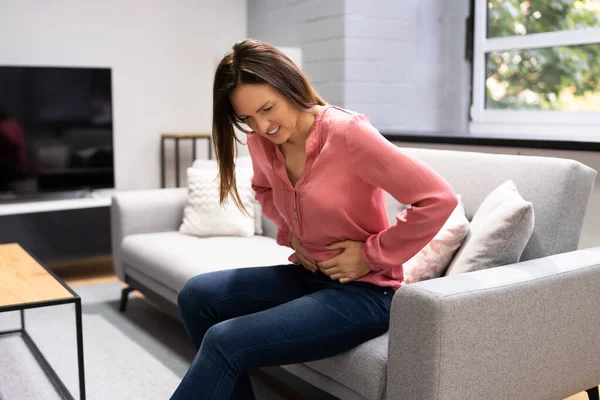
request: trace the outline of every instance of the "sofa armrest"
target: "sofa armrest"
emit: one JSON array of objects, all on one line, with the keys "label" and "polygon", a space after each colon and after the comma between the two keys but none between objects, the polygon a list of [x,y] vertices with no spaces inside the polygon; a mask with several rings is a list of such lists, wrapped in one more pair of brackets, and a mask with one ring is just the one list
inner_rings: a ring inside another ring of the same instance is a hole
[{"label": "sofa armrest", "polygon": [[500,267],[421,282],[406,286],[396,292],[392,305],[389,338],[387,391],[388,399],[437,399],[452,400],[493,398],[498,399],[534,398],[539,399],[562,399],[600,384],[600,278],[600,247],[570,252]]},{"label": "sofa armrest", "polygon": [[124,275],[120,257],[121,243],[125,237],[132,234],[171,231],[177,231],[183,219],[183,212],[187,198],[187,188],[170,188],[166,189],[137,190],[113,193],[111,205],[111,238],[114,268],[118,277],[124,281]]}]

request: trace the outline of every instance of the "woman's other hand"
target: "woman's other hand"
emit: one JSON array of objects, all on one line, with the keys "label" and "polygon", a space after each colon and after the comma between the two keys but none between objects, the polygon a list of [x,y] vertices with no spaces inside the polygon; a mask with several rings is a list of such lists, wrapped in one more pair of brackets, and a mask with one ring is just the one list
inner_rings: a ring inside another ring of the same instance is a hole
[{"label": "woman's other hand", "polygon": [[318,268],[315,260],[308,256],[301,243],[299,239],[294,235],[291,242],[292,247],[295,251],[298,259],[303,266],[310,271],[314,273],[318,272]]}]

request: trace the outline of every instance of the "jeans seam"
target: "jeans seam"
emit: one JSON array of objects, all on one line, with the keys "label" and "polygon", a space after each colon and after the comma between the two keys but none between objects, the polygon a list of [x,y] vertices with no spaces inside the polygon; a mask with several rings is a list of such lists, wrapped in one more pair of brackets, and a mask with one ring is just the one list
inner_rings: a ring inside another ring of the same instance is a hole
[{"label": "jeans seam", "polygon": [[323,305],[332,310],[336,313],[342,316],[347,319],[348,317],[349,316],[345,315],[337,309],[328,304],[312,294],[308,294],[310,295],[306,295],[306,296],[318,301],[319,302]]},{"label": "jeans seam", "polygon": [[[227,368],[226,370],[225,368],[218,383],[216,387],[216,389],[211,400],[215,400],[215,398],[218,393],[220,389],[221,384],[227,372]],[[231,366],[231,362],[229,359],[228,362]]]}]

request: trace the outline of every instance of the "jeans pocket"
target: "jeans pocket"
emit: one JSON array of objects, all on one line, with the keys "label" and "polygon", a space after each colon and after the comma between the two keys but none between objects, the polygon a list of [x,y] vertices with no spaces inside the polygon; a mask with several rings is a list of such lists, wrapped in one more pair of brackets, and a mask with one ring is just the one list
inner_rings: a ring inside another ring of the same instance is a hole
[{"label": "jeans pocket", "polygon": [[389,318],[391,303],[393,296],[393,291],[388,288],[381,287],[367,283],[360,285],[356,285],[362,282],[354,282],[358,283],[353,286],[352,290],[365,299],[365,305],[369,307],[374,315],[383,316]]}]

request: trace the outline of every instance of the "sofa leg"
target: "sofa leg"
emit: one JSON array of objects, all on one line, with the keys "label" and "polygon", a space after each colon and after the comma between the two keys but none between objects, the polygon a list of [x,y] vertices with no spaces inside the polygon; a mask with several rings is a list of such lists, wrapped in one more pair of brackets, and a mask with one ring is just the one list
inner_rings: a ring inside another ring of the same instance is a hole
[{"label": "sofa leg", "polygon": [[596,387],[586,390],[589,400],[599,400],[599,389],[597,385]]},{"label": "sofa leg", "polygon": [[127,286],[122,289],[121,299],[120,304],[119,311],[123,313],[126,309],[128,298],[129,293],[134,290],[131,286]]}]

